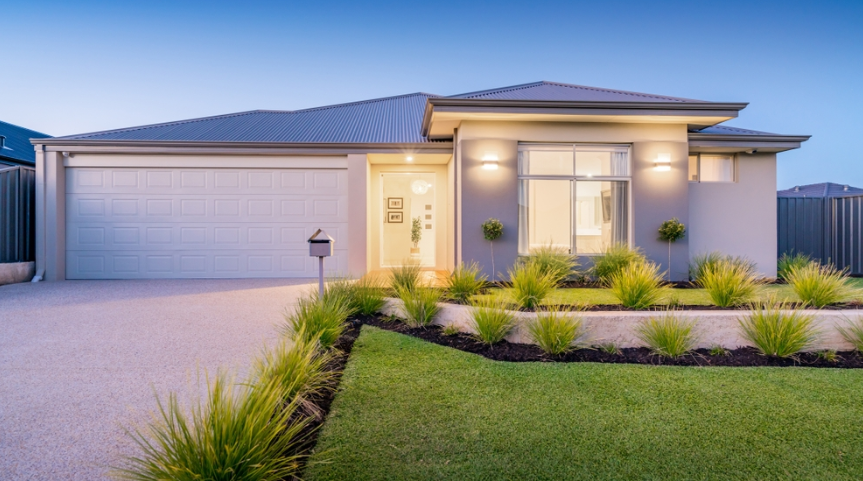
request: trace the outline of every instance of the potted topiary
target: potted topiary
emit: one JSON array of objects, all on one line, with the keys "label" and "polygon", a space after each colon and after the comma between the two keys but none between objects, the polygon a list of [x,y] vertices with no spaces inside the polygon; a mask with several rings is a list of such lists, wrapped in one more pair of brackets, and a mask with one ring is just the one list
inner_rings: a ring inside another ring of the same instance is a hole
[{"label": "potted topiary", "polygon": [[484,238],[490,242],[492,269],[492,280],[496,278],[496,273],[494,263],[493,242],[502,235],[503,227],[501,221],[495,218],[490,218],[481,225],[484,236]]},{"label": "potted topiary", "polygon": [[659,229],[659,233],[660,235],[659,240],[668,241],[668,256],[669,260],[668,267],[669,282],[671,279],[671,243],[677,241],[685,236],[685,226],[677,218],[673,218],[662,223]]},{"label": "potted topiary", "polygon": [[412,257],[416,257],[419,256],[420,252],[418,245],[422,237],[422,221],[420,217],[412,218],[411,235],[411,242],[413,243],[413,247],[409,250]]}]

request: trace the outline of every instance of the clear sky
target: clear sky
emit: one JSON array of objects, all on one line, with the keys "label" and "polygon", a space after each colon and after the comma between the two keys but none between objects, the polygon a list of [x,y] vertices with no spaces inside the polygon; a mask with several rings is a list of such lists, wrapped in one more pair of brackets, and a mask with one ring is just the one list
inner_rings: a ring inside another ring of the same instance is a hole
[{"label": "clear sky", "polygon": [[0,0],[2,60],[0,79],[0,119],[57,136],[256,109],[297,109],[419,91],[444,95],[542,80],[547,80],[716,101],[745,101],[751,104],[727,125],[786,134],[810,134],[814,137],[799,150],[779,155],[779,187],[826,181],[863,186],[863,50],[863,0],[761,1],[703,1],[477,2],[440,0],[433,2],[272,2],[93,1],[61,2]]}]

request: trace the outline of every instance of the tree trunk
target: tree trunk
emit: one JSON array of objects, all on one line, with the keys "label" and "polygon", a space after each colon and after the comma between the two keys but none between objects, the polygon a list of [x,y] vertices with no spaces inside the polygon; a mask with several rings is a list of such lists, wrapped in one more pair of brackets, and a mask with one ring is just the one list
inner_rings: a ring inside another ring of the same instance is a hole
[{"label": "tree trunk", "polygon": [[492,282],[494,282],[496,278],[495,264],[494,261],[493,245],[493,241],[490,241],[491,256],[492,270]]},{"label": "tree trunk", "polygon": [[671,242],[669,239],[668,244],[668,279],[670,283],[672,278],[671,271]]}]

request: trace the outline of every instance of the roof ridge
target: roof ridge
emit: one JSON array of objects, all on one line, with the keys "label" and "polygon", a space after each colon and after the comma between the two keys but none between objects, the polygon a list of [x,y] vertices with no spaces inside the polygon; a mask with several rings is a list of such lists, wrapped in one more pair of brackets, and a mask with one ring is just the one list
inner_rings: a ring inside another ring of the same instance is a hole
[{"label": "roof ridge", "polygon": [[540,85],[541,85],[546,81],[537,81],[533,82],[511,86],[489,89],[458,94],[453,95],[447,97],[475,97],[484,94],[494,92],[506,92],[523,89]]},{"label": "roof ridge", "polygon": [[403,94],[392,96],[341,103],[303,109],[288,111],[290,113],[299,113],[313,111],[330,109],[354,105],[366,104],[380,102],[400,98],[416,96],[435,97],[441,97],[440,95],[421,92],[415,92],[413,93]]},{"label": "roof ridge", "polygon": [[158,123],[118,129],[112,129],[81,134],[76,134],[57,138],[59,139],[82,139],[99,135],[114,133],[134,132],[151,128],[180,125],[222,118],[229,118],[262,112],[259,110],[246,111],[210,116],[174,121]]},{"label": "roof ridge", "polygon": [[613,89],[572,84],[568,84],[560,82],[548,81],[542,81],[543,84],[556,85],[571,88],[575,88],[600,92],[611,92],[626,95],[662,99],[670,99],[683,102],[704,102],[699,100],[654,94]]}]

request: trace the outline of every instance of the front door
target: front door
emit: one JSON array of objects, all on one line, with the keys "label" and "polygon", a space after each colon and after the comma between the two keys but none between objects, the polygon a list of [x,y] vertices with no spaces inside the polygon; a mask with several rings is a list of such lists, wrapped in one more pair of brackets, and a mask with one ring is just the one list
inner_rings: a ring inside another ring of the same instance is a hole
[{"label": "front door", "polygon": [[395,267],[411,263],[416,263],[423,267],[433,268],[436,264],[436,219],[435,190],[438,186],[436,174],[431,172],[420,172],[402,173],[381,173],[381,203],[383,210],[381,229],[381,267]]}]

